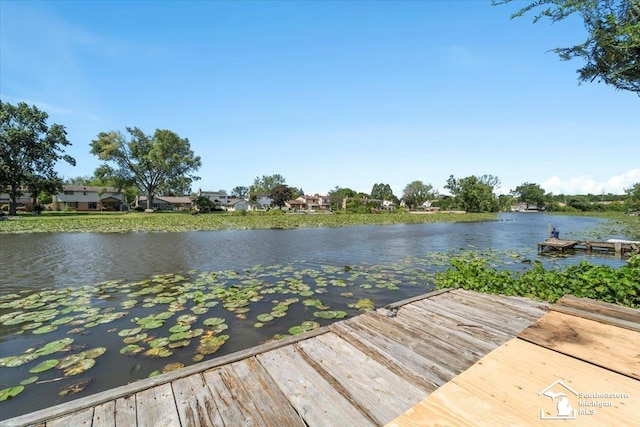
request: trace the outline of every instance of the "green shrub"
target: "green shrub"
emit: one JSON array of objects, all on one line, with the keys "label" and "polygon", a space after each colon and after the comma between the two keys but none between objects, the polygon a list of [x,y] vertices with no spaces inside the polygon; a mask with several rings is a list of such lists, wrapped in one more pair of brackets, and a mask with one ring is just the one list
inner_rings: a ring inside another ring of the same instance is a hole
[{"label": "green shrub", "polygon": [[460,288],[488,293],[529,297],[554,302],[563,296],[569,294],[636,308],[640,308],[640,253],[630,258],[627,264],[617,269],[604,265],[594,265],[582,260],[578,265],[567,267],[563,270],[547,270],[538,262],[534,262],[531,269],[524,272],[499,271],[489,266],[489,262],[482,258],[456,257],[451,260],[451,268],[436,274],[435,281],[437,288]]}]

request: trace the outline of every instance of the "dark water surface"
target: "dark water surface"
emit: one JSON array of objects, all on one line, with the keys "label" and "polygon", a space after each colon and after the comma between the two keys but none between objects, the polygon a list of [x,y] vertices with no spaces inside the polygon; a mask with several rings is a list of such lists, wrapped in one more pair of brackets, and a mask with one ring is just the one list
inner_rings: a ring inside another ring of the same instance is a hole
[{"label": "dark water surface", "polygon": [[[210,309],[203,317],[221,317],[229,327],[224,333],[230,337],[216,353],[204,358],[213,358],[255,345],[278,334],[286,334],[290,327],[312,319],[324,325],[330,322],[312,316],[319,309],[298,303],[291,304],[286,317],[276,319],[260,328],[254,327],[257,314],[269,312],[279,298],[318,298],[333,310],[344,310],[351,317],[359,312],[347,306],[361,298],[370,298],[377,307],[431,290],[430,275],[445,268],[448,257],[463,250],[490,251],[497,258],[510,259],[505,268],[528,268],[521,260],[539,260],[549,266],[573,264],[585,258],[591,262],[619,266],[623,262],[613,257],[580,253],[561,258],[536,255],[536,244],[547,237],[549,224],[559,228],[561,238],[594,239],[591,235],[604,220],[591,218],[515,213],[500,215],[498,221],[479,223],[451,223],[282,230],[246,230],[172,233],[76,234],[72,233],[0,235],[0,296],[17,293],[23,296],[42,291],[44,295],[52,289],[69,291],[110,281],[122,284],[145,281],[165,275],[178,284],[195,283],[214,271],[226,279],[222,285],[240,288],[259,281],[264,300],[252,302],[247,313],[232,312],[219,305]],[[175,350],[171,357],[161,358],[121,355],[119,351],[125,344],[116,331],[137,326],[130,319],[164,311],[166,306],[143,307],[141,303],[126,310],[126,317],[70,335],[71,326],[62,325],[55,331],[37,335],[19,325],[0,325],[0,358],[19,355],[65,337],[72,337],[78,349],[102,346],[108,349],[86,373],[67,378],[57,369],[31,375],[28,370],[45,359],[62,358],[74,349],[46,356],[18,367],[0,367],[0,390],[18,385],[22,380],[34,375],[39,377],[37,382],[26,385],[24,391],[12,399],[0,403],[0,419],[4,419],[141,379],[170,362],[192,364],[197,344]],[[95,306],[118,312],[130,289],[126,288],[122,296],[116,291],[107,298],[90,300]],[[288,286],[308,286],[313,294],[268,295],[265,288],[284,283]],[[83,392],[62,397],[58,395],[61,388],[81,379],[92,380]],[[165,327],[152,330],[158,336],[168,336],[172,321]],[[14,312],[20,308],[0,308],[0,316]],[[190,313],[192,300],[180,314]],[[610,235],[605,238],[627,238],[621,235]]]}]

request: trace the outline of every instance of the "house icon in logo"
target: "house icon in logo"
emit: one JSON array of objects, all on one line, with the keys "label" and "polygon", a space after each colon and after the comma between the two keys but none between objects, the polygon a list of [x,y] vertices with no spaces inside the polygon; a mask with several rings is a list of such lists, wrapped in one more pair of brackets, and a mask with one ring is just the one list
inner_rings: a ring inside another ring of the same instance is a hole
[{"label": "house icon in logo", "polygon": [[544,420],[572,419],[576,419],[576,414],[575,410],[571,405],[567,396],[571,394],[578,396],[576,392],[561,381],[557,379],[556,381],[538,393],[538,396],[544,396],[550,398],[552,401],[557,402],[556,408],[557,412],[557,416],[551,416],[545,415],[544,410],[541,410],[540,414],[540,418]]}]

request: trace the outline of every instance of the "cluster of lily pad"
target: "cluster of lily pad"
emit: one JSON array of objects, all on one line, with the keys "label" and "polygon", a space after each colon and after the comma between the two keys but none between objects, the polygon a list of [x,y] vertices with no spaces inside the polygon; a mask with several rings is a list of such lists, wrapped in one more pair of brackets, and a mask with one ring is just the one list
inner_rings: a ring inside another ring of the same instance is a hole
[{"label": "cluster of lily pad", "polygon": [[[98,347],[74,353],[70,345],[74,342],[74,338],[66,338],[52,341],[37,349],[31,348],[22,355],[4,357],[0,359],[0,367],[18,367],[41,358],[46,358],[33,366],[27,371],[31,374],[39,374],[50,370],[56,368],[66,377],[74,376],[83,373],[95,365],[97,358],[106,352],[106,347]],[[23,391],[26,386],[35,383],[39,380],[39,376],[31,376],[21,381],[19,385],[0,390],[0,401],[11,399]],[[53,354],[62,353],[57,357],[51,357]]]},{"label": "cluster of lily pad", "polygon": [[[0,358],[0,369],[27,366],[29,374],[72,377],[91,369],[96,363],[96,358],[107,351],[109,358],[151,358],[168,359],[167,368],[154,370],[149,377],[178,367],[177,356],[184,360],[185,355],[197,362],[217,352],[234,334],[228,332],[231,317],[234,327],[240,327],[246,319],[248,327],[265,328],[265,338],[299,334],[355,313],[375,309],[376,299],[401,288],[421,286],[414,293],[423,292],[437,270],[444,267],[451,254],[433,253],[421,258],[408,258],[390,266],[374,265],[328,266],[298,267],[294,265],[255,266],[243,271],[224,271],[159,275],[140,281],[111,280],[92,285],[69,289],[48,288],[33,292],[24,291],[0,295],[0,323],[4,339],[9,341],[20,336],[32,345],[21,353]],[[46,381],[31,376],[22,380],[16,377],[25,373],[21,370],[15,377],[15,385],[0,391],[0,402],[15,397],[28,386]],[[87,350],[92,335],[99,336],[114,334],[122,343],[120,348],[100,347]],[[86,378],[81,382],[62,381],[61,395],[80,392],[91,379]],[[300,321],[283,320],[294,306],[297,317],[308,316]],[[40,347],[36,344],[49,336],[54,337],[45,345]],[[8,372],[0,371],[0,376],[8,378]],[[43,358],[55,352],[55,357]]]}]

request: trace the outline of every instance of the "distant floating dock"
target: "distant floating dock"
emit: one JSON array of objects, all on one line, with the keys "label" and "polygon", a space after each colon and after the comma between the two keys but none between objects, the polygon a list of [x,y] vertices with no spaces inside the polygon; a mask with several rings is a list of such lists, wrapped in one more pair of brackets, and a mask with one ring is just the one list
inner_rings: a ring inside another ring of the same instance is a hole
[{"label": "distant floating dock", "polygon": [[619,256],[623,256],[627,254],[636,253],[640,252],[640,242],[635,241],[613,240],[605,242],[584,241],[574,240],[567,240],[555,238],[547,238],[544,242],[538,243],[538,253],[553,251],[565,252],[569,250],[583,250],[591,252],[614,253]]}]

